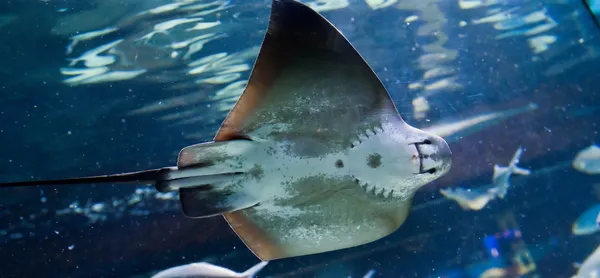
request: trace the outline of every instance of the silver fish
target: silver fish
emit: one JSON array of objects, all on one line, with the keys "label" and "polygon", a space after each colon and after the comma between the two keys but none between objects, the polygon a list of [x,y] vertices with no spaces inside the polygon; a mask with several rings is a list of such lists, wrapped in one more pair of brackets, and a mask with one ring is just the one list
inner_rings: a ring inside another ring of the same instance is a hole
[{"label": "silver fish", "polygon": [[572,164],[575,169],[584,173],[589,174],[600,174],[600,148],[596,145],[592,145],[584,149],[579,152],[574,159]]},{"label": "silver fish", "polygon": [[486,206],[490,201],[496,198],[496,192],[491,188],[486,190],[474,189],[464,189],[459,187],[459,188],[440,189],[441,194],[448,199],[456,201],[460,207],[466,210],[480,210]]},{"label": "silver fish", "polygon": [[572,233],[575,235],[586,235],[595,233],[600,231],[600,226],[598,222],[598,218],[600,217],[600,204],[596,204],[585,211],[580,215],[574,223],[572,227]]},{"label": "silver fish", "polygon": [[494,185],[496,195],[500,198],[503,199],[506,194],[508,189],[510,186],[509,179],[513,174],[524,175],[528,175],[532,172],[530,170],[521,168],[517,166],[518,163],[523,150],[520,146],[513,156],[508,166],[504,167],[505,166],[494,165],[493,176],[492,181]]},{"label": "silver fish", "polygon": [[0,187],[97,183],[139,183],[153,185],[160,192],[179,191],[183,212],[188,217],[201,218],[223,215],[231,227],[247,246],[263,261],[319,253],[362,245],[389,235],[401,226],[410,211],[414,194],[419,188],[447,173],[451,166],[451,152],[447,143],[440,137],[412,127],[403,121],[386,89],[373,71],[346,38],[326,19],[304,4],[290,0],[274,0],[267,32],[246,88],[222,124],[213,141],[186,147],[180,151],[176,166],[129,173],[55,180],[3,183]]},{"label": "silver fish", "polygon": [[229,269],[204,262],[198,263],[194,263],[173,267],[159,272],[150,278],[224,278],[249,278],[253,277],[269,263],[265,261],[259,263],[242,273],[238,273]]},{"label": "silver fish", "polygon": [[532,111],[537,109],[538,105],[534,103],[528,103],[526,106],[499,111],[492,112],[478,115],[465,119],[457,121],[452,121],[423,128],[424,130],[445,138],[449,142],[457,141],[467,136],[482,130],[509,118],[519,115],[526,112]]},{"label": "silver fish", "polygon": [[591,278],[600,276],[600,246],[595,249],[593,253],[588,256],[582,264],[578,266],[578,273],[570,278]]}]

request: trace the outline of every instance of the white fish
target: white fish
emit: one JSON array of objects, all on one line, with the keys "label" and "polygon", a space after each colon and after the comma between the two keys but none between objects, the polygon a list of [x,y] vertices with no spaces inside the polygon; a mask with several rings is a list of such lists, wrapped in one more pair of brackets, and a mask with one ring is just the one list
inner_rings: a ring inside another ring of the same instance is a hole
[{"label": "white fish", "polygon": [[74,79],[62,81],[73,86],[75,85],[90,84],[112,82],[118,81],[129,80],[135,78],[146,72],[148,70],[142,69],[138,70],[122,71],[112,71],[110,72],[92,76],[83,79],[73,80]]},{"label": "white fish", "polygon": [[365,0],[366,4],[373,10],[376,10],[388,7],[398,2],[398,0]]},{"label": "white fish", "polygon": [[171,121],[180,119],[185,118],[199,114],[197,113],[199,112],[195,109],[189,109],[191,110],[179,111],[178,111],[161,116],[158,119],[162,121]]},{"label": "white fish", "polygon": [[89,78],[103,74],[109,71],[109,67],[98,67],[94,68],[86,68],[82,69],[74,68],[60,68],[60,72],[65,75],[77,75],[77,76],[65,79],[62,83],[71,84],[77,84],[82,81]]},{"label": "white fish", "polygon": [[369,270],[363,277],[364,278],[371,278],[375,275],[376,271],[373,269]]},{"label": "white fish", "polygon": [[458,0],[458,4],[461,9],[472,9],[476,8],[489,6],[497,4],[500,0]]},{"label": "white fish", "polygon": [[572,278],[595,278],[600,277],[600,246],[595,249],[593,253],[587,257],[583,263],[578,267],[578,271],[576,275],[572,276]]},{"label": "white fish", "polygon": [[304,3],[316,11],[319,12],[329,11],[342,9],[348,7],[351,3],[347,0],[315,0],[317,1],[306,2]]},{"label": "white fish", "polygon": [[443,137],[449,142],[457,141],[464,137],[474,133],[508,118],[530,111],[537,109],[538,105],[534,103],[531,103],[523,107],[482,114],[469,118],[463,120],[447,122],[424,128],[427,131]]},{"label": "white fish", "polygon": [[452,77],[449,77],[437,80],[429,84],[425,85],[423,89],[425,91],[419,96],[426,97],[430,97],[437,93],[441,91],[455,91],[460,89],[464,87],[460,83],[456,82],[457,78],[456,76]]},{"label": "white fish", "polygon": [[217,75],[221,75],[233,73],[237,73],[246,71],[250,70],[250,66],[247,64],[237,64],[239,65],[225,66],[224,66],[218,69],[221,71],[216,72]]},{"label": "white fish", "polygon": [[221,34],[217,35],[211,34],[211,36],[201,40],[195,42],[190,45],[187,52],[183,57],[183,59],[188,59],[194,54],[202,50],[205,44],[210,42],[227,36],[226,34]]},{"label": "white fish", "polygon": [[497,22],[504,21],[508,20],[517,16],[518,15],[516,15],[512,13],[520,9],[520,7],[514,7],[503,11],[501,11],[492,15],[483,18],[472,20],[472,24],[492,23]]},{"label": "white fish", "polygon": [[[220,52],[222,53],[218,53],[210,55],[204,57],[189,63],[188,66],[191,67],[197,67],[201,65],[204,65],[212,63],[219,60],[229,55],[228,54],[227,52]],[[194,69],[190,70],[189,74],[194,74],[197,73],[192,70]]]},{"label": "white fish", "polygon": [[[369,270],[362,278],[371,278],[375,276],[373,275],[377,272],[373,269]],[[353,278],[350,276],[348,276],[348,278]]]},{"label": "white fish", "polygon": [[216,34],[212,33],[208,33],[210,34],[205,34],[194,37],[184,41],[179,42],[175,42],[170,45],[171,48],[174,49],[178,49],[187,47],[191,44],[200,40],[206,39],[214,36]]},{"label": "white fish", "polygon": [[425,80],[452,74],[456,72],[455,71],[452,67],[444,66],[440,66],[427,70],[423,75],[423,79]]},{"label": "white fish", "polygon": [[577,153],[573,161],[572,165],[575,169],[584,173],[592,175],[596,174],[600,174],[600,147],[593,143],[592,145],[584,149]]},{"label": "white fish", "polygon": [[557,40],[556,36],[552,35],[543,35],[534,37],[528,39],[528,43],[534,54],[538,54],[548,50],[550,45],[556,42]]},{"label": "white fish", "polygon": [[480,210],[486,206],[491,201],[497,198],[503,199],[506,195],[507,191],[510,186],[509,179],[512,174],[529,175],[531,170],[523,169],[516,166],[522,151],[520,147],[514,155],[508,167],[494,166],[494,171],[491,188],[481,188],[471,189],[455,188],[441,189],[440,193],[448,199],[456,201],[463,209],[474,210]]},{"label": "white fish", "polygon": [[67,47],[66,54],[71,54],[73,50],[73,49],[80,41],[92,39],[101,36],[117,31],[119,29],[116,27],[108,27],[100,30],[92,31],[81,34],[76,35],[71,37],[71,42]]},{"label": "white fish", "polygon": [[69,66],[73,66],[77,63],[81,61],[85,61],[86,67],[99,67],[108,65],[113,63],[117,60],[112,55],[108,55],[98,56],[100,54],[111,49],[125,40],[119,39],[114,41],[101,45],[93,49],[87,51],[78,57],[72,59],[68,59],[70,62]]},{"label": "white fish", "polygon": [[459,187],[459,188],[440,189],[441,194],[448,199],[453,200],[457,202],[461,208],[471,210],[480,210],[486,206],[489,202],[498,196],[493,188],[487,190],[475,189],[464,189]]},{"label": "white fish", "polygon": [[494,29],[499,30],[510,30],[518,28],[529,24],[536,23],[540,22],[547,19],[546,10],[545,8],[539,11],[534,11],[527,15],[513,18],[503,21],[494,24]]},{"label": "white fish", "polygon": [[187,3],[181,2],[174,2],[176,3],[171,3],[163,5],[138,13],[140,14],[137,15],[154,14],[159,14],[169,12],[177,9],[182,6],[186,4]]},{"label": "white fish", "polygon": [[218,75],[213,77],[196,80],[195,83],[200,84],[226,84],[234,81],[240,78],[241,77],[241,73],[230,73],[232,74]]},{"label": "white fish", "polygon": [[181,8],[181,10],[186,11],[190,11],[203,10],[209,7],[216,6],[222,6],[220,7],[226,6],[231,2],[227,0],[218,0],[216,1],[215,1],[207,3],[196,4],[188,6]]},{"label": "white fish", "polygon": [[415,21],[419,19],[420,18],[416,15],[411,15],[413,16],[407,16],[409,17],[405,18],[405,23],[409,24],[410,23]]},{"label": "white fish", "polygon": [[204,262],[198,263],[194,263],[173,267],[162,271],[152,276],[151,278],[181,278],[185,277],[190,278],[249,278],[253,277],[269,263],[265,261],[259,263],[242,273],[238,273],[229,269]]},{"label": "white fish", "polygon": [[192,14],[192,16],[203,16],[211,14],[225,10],[234,6],[235,5],[222,5],[218,7],[213,9],[201,11],[196,13]]},{"label": "white fish", "polygon": [[216,26],[220,25],[222,23],[219,21],[215,21],[217,22],[202,22],[198,23],[193,27],[186,29],[186,31],[190,31],[201,30],[209,29]]},{"label": "white fish", "polygon": [[585,211],[581,214],[573,224],[572,229],[572,233],[575,235],[586,235],[595,233],[600,231],[600,226],[598,223],[598,218],[600,215],[600,204],[596,204]]},{"label": "white fish", "polygon": [[547,23],[536,25],[535,27],[524,29],[520,29],[503,33],[496,36],[496,40],[500,40],[506,38],[518,36],[527,36],[525,37],[537,35],[548,31],[554,28],[559,25],[556,22],[550,18],[547,18]]},{"label": "white fish", "polygon": [[154,35],[159,33],[164,34],[168,34],[168,31],[173,28],[180,25],[199,21],[204,20],[201,18],[178,18],[180,19],[175,19],[164,22],[159,23],[154,26],[153,31],[145,35],[139,39],[137,40],[143,40],[147,43]]},{"label": "white fish", "polygon": [[239,97],[242,93],[244,88],[247,84],[247,80],[244,80],[240,81],[234,82],[228,85],[214,94],[210,99],[214,101],[234,97]]},{"label": "white fish", "polygon": [[233,230],[252,252],[263,261],[327,252],[358,246],[380,239],[396,231],[405,221],[410,211],[414,195],[422,186],[448,173],[452,163],[452,154],[446,141],[440,137],[415,128],[404,122],[382,82],[348,40],[325,18],[302,3],[291,0],[273,0],[268,29],[246,87],[236,103],[227,99],[218,103],[233,107],[223,122],[213,141],[187,146],[180,151],[176,166],[126,173],[55,180],[1,183],[0,187],[110,183],[133,183],[153,185],[159,192],[178,192],[183,213],[190,218],[203,218],[223,215]]},{"label": "white fish", "polygon": [[521,147],[519,147],[507,167],[500,166],[496,164],[494,165],[493,176],[492,180],[495,188],[496,188],[496,195],[502,199],[506,195],[507,191],[510,186],[509,179],[513,174],[524,175],[528,175],[532,172],[530,170],[521,168],[517,166],[518,163],[523,150]]}]

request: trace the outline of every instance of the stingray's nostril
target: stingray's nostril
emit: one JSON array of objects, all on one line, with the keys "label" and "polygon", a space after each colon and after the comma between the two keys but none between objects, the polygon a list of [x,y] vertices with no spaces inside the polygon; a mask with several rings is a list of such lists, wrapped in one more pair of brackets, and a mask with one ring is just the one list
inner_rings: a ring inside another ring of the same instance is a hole
[{"label": "stingray's nostril", "polygon": [[437,168],[430,168],[432,169],[428,169],[426,172],[430,174],[435,174],[437,170],[435,169]]},{"label": "stingray's nostril", "polygon": [[426,139],[421,143],[424,144],[428,144],[428,145],[433,143],[428,139]]}]

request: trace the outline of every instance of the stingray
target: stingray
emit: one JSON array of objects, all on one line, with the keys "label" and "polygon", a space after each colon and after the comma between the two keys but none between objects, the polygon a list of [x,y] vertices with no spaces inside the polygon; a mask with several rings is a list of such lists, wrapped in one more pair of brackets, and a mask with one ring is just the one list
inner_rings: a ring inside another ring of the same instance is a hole
[{"label": "stingray", "polygon": [[326,19],[306,5],[290,0],[273,0],[269,26],[246,88],[236,104],[224,120],[213,141],[189,146],[180,151],[176,166],[129,173],[52,180],[3,183],[0,187],[105,183],[132,183],[153,185],[160,192],[179,191],[182,212],[193,219],[223,215],[230,226],[252,252],[263,261],[325,252],[358,246],[385,237],[398,229],[408,216],[414,194],[419,188],[447,173],[451,166],[451,152],[447,143],[440,137],[415,128],[404,122],[384,86],[370,67],[343,35]]}]

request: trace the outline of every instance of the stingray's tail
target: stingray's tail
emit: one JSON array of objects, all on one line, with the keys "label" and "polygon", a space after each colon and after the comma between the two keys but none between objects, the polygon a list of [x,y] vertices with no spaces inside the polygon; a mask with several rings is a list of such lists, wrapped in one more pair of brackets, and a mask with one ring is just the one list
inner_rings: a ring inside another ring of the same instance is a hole
[{"label": "stingray's tail", "polygon": [[26,181],[0,183],[0,188],[9,187],[40,186],[45,185],[71,185],[82,184],[105,183],[132,183],[153,185],[164,178],[168,177],[169,173],[177,169],[175,167],[168,167],[164,168],[143,171],[117,174],[96,176],[80,177],[61,179],[48,180]]}]

